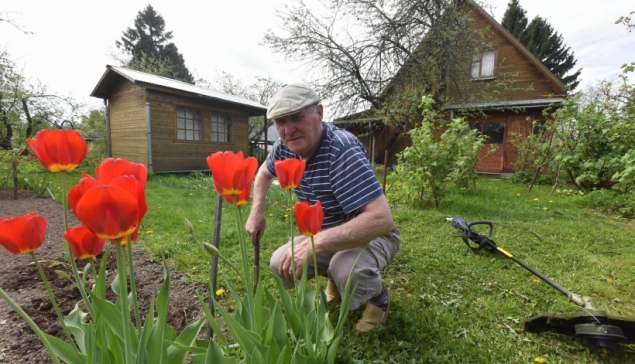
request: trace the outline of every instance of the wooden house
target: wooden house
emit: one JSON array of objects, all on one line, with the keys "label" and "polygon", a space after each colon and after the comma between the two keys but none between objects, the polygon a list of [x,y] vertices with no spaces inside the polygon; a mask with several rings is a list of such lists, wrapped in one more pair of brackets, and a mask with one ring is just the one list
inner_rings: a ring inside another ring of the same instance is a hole
[{"label": "wooden house", "polygon": [[[554,75],[513,36],[484,10],[470,1],[464,9],[469,12],[468,26],[478,30],[488,42],[488,46],[477,53],[468,54],[463,63],[452,68],[448,84],[443,96],[448,118],[463,114],[473,128],[488,136],[487,144],[481,151],[481,158],[476,171],[483,173],[493,173],[512,172],[512,163],[518,159],[517,151],[512,143],[513,133],[528,135],[539,130],[534,122],[544,121],[543,110],[548,107],[556,108],[562,105],[567,90],[563,83]],[[396,155],[409,145],[410,141],[395,126],[383,124],[384,115],[375,113],[372,109],[338,119],[333,123],[355,133],[366,147],[374,162],[382,164],[387,150],[389,166],[398,162]],[[418,81],[398,77],[406,65],[400,70],[387,87],[384,94],[400,89],[394,83]]]},{"label": "wooden house", "polygon": [[249,155],[248,118],[252,116],[261,116],[266,114],[266,107],[247,99],[163,77],[120,67],[108,66],[90,96],[104,99],[107,110],[107,132],[109,157],[122,158],[146,165],[150,173],[181,172],[208,170],[206,159],[210,154],[219,151],[242,151],[245,155]]}]

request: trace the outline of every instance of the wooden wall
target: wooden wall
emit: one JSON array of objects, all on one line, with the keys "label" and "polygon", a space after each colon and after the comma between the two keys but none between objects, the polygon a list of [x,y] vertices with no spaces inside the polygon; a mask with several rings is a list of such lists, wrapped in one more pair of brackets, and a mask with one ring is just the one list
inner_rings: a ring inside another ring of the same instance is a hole
[{"label": "wooden wall", "polygon": [[[464,65],[458,65],[452,73],[452,78],[456,83],[450,82],[446,94],[449,103],[500,101],[506,101],[536,99],[545,99],[552,95],[564,96],[565,91],[542,71],[537,65],[500,31],[489,22],[484,15],[477,11],[473,11],[470,17],[472,21],[471,25],[476,29],[480,30],[491,43],[491,49],[483,51],[494,50],[496,53],[494,79],[486,80],[472,80],[470,76],[471,63],[469,59]],[[475,100],[474,95],[479,95]]]},{"label": "wooden wall", "polygon": [[113,158],[124,158],[136,163],[141,163],[147,166],[146,120],[145,111],[145,97],[144,90],[130,82],[126,81],[122,81],[113,88],[108,99],[110,130],[110,135],[112,154]]},{"label": "wooden wall", "polygon": [[[219,151],[241,151],[247,156],[249,152],[248,123],[248,115],[246,110],[208,99],[191,97],[154,90],[147,89],[147,99],[150,103],[151,113],[152,152],[153,170],[157,172],[186,171],[193,170],[208,170],[206,159],[210,154]],[[201,111],[202,141],[185,141],[176,139],[176,110],[178,106],[191,108]],[[230,143],[211,142],[210,117],[210,111],[219,113],[228,116],[230,121]]]}]

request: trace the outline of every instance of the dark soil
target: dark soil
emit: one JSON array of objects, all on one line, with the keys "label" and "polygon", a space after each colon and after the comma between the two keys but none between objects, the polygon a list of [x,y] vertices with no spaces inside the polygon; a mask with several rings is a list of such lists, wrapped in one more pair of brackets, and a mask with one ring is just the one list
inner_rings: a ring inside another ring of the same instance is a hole
[{"label": "dark soil", "polygon": [[[34,198],[32,191],[19,191],[18,200],[13,200],[13,191],[0,190],[0,218],[21,216],[33,211],[47,219],[48,224],[47,237],[42,247],[36,253],[38,259],[41,263],[61,310],[64,315],[68,314],[81,299],[78,289],[72,287],[72,282],[53,271],[60,270],[70,273],[70,266],[62,259],[64,226],[62,204],[50,199]],[[33,319],[44,332],[64,338],[59,322],[36,268],[29,255],[13,255],[4,249],[0,249],[0,285]],[[21,318],[4,300],[0,300],[0,363],[51,363],[48,354],[37,337]],[[197,291],[204,296],[207,292],[206,288],[183,281],[178,273],[172,272],[172,279],[170,301],[169,323],[178,333],[189,323],[200,317],[202,313],[196,295]],[[163,282],[163,266],[149,261],[141,250],[135,250],[133,256],[139,305],[142,319],[146,316],[152,296],[156,294]],[[113,248],[108,263],[109,280],[115,277],[116,266]],[[69,226],[79,226],[80,222],[70,213]],[[62,263],[52,267],[48,267],[55,261]],[[83,267],[85,262],[77,261],[78,266]]]}]

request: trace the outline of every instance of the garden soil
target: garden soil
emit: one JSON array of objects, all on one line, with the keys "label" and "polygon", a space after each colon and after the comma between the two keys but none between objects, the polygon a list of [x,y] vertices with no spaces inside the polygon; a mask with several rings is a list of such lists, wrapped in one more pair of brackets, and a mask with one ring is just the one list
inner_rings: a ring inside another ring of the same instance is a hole
[{"label": "garden soil", "polygon": [[[34,198],[31,191],[19,191],[18,199],[13,201],[13,191],[0,191],[0,218],[22,216],[31,211],[45,217],[48,223],[46,239],[43,245],[36,253],[38,259],[41,263],[61,310],[64,315],[68,314],[82,298],[70,280],[54,272],[56,269],[70,273],[70,267],[62,258],[64,226],[62,204],[51,199]],[[34,320],[43,331],[64,339],[64,335],[41,279],[29,255],[13,255],[4,249],[0,249],[0,285]],[[52,363],[48,354],[35,334],[14,310],[7,303],[0,299],[0,363]],[[208,293],[206,288],[185,282],[178,273],[173,272],[170,299],[169,323],[178,333],[188,324],[201,317],[202,313],[196,295],[197,291],[204,296]],[[146,315],[152,295],[156,294],[164,280],[163,265],[149,261],[141,250],[135,250],[133,256],[139,304],[142,320]],[[108,263],[109,280],[113,280],[116,270],[116,262],[112,248]],[[80,223],[72,213],[69,213],[69,226],[79,226]],[[80,269],[85,263],[78,261]]]}]

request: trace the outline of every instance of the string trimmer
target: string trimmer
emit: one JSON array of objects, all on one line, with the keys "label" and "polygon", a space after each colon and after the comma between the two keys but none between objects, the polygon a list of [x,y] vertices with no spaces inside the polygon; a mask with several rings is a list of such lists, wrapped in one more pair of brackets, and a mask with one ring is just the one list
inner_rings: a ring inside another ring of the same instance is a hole
[{"label": "string trimmer", "polygon": [[[463,218],[455,217],[446,219],[451,222],[452,226],[462,231],[460,236],[469,248],[476,253],[484,249],[494,254],[499,253],[512,260],[554,288],[567,297],[569,301],[580,307],[577,311],[570,313],[560,313],[548,312],[530,318],[524,321],[524,327],[525,331],[538,332],[552,330],[574,335],[580,338],[587,339],[597,346],[605,348],[616,342],[635,343],[635,319],[608,315],[606,311],[599,309],[591,298],[570,292],[500,247],[490,239],[494,227],[490,221],[475,221],[468,223]],[[488,225],[490,234],[485,235],[471,229],[477,225]]]}]

